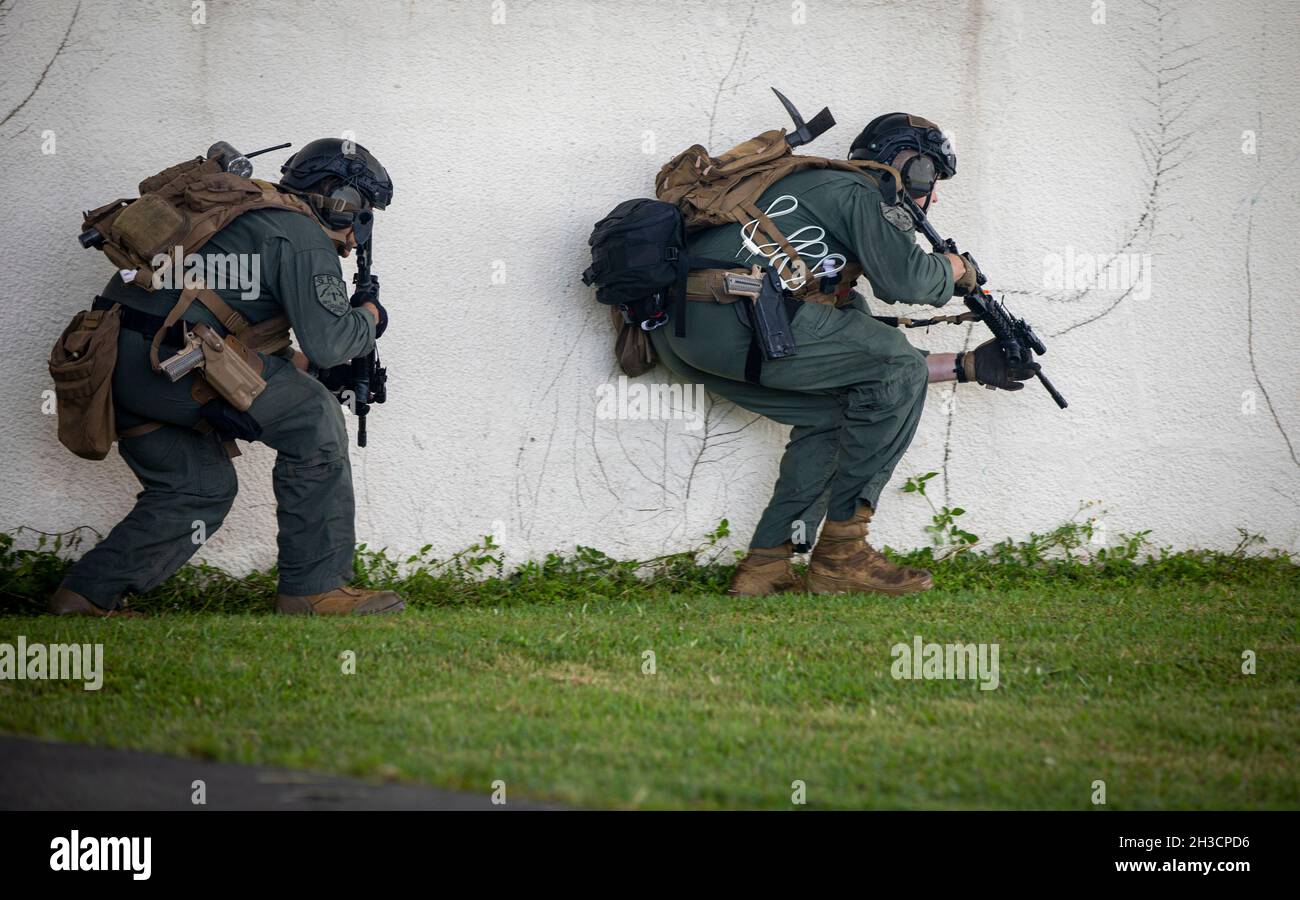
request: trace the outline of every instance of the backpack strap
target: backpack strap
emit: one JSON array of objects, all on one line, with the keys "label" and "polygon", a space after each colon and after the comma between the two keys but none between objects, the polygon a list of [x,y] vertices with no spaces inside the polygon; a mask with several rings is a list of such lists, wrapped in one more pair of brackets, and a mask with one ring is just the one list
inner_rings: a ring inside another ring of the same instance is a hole
[{"label": "backpack strap", "polygon": [[676,262],[676,276],[674,284],[673,312],[674,328],[677,337],[686,337],[686,282],[689,271],[688,256],[684,249],[677,251]]},{"label": "backpack strap", "polygon": [[193,220],[194,224],[180,242],[186,253],[194,253],[236,218],[248,212],[259,209],[276,208],[289,210],[319,221],[307,201],[297,196],[280,191],[271,183],[251,178],[251,183],[261,190],[260,196],[223,206],[218,206],[207,212],[196,215]]},{"label": "backpack strap", "polygon": [[[777,245],[788,257],[795,277],[799,279],[801,285],[792,292],[801,299],[808,299],[812,295],[822,296],[816,281],[806,263],[771,218],[762,212],[753,201],[746,201],[737,205],[732,212],[735,219],[744,227],[750,220],[754,220],[766,240]],[[865,170],[872,170],[887,173],[892,181],[889,200],[896,202],[896,188],[903,183],[898,169],[888,165],[869,160],[821,160],[828,167],[858,172],[869,177],[878,187],[890,180],[870,175]],[[824,300],[815,300],[812,302],[827,302]]]},{"label": "backpack strap", "polygon": [[[903,183],[900,171],[896,168],[890,165],[870,160],[835,160],[835,167],[858,171],[872,180],[885,196],[885,200],[890,206],[898,202],[897,193]],[[873,170],[882,174],[880,177],[861,170]],[[883,174],[887,174],[890,178],[884,178]]]},{"label": "backpack strap", "polygon": [[155,373],[161,371],[158,349],[167,330],[177,323],[193,302],[197,301],[214,315],[227,333],[238,335],[245,346],[254,351],[269,354],[285,348],[291,343],[288,333],[290,323],[286,316],[278,315],[253,325],[229,305],[213,290],[200,286],[185,289],[152,339],[150,349],[150,362]]},{"label": "backpack strap", "polygon": [[747,201],[740,204],[733,210],[733,214],[743,228],[747,223],[746,216],[757,222],[757,228],[762,231],[766,240],[777,244],[789,259],[793,275],[800,280],[800,287],[794,293],[806,292],[809,284],[808,266],[774,222],[751,201]]}]

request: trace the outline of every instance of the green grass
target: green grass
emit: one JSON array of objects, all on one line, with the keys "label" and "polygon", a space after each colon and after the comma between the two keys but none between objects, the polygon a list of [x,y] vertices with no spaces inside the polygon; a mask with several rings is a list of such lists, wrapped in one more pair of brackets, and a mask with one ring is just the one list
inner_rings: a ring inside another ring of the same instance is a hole
[{"label": "green grass", "polygon": [[[102,691],[86,693],[78,682],[0,682],[0,731],[238,762],[266,763],[484,792],[502,778],[513,796],[616,808],[789,808],[794,779],[805,783],[809,808],[1091,808],[1092,782],[1104,779],[1109,809],[1300,807],[1295,747],[1300,741],[1300,569],[1283,553],[1249,553],[1250,536],[1232,553],[1149,551],[1141,534],[1093,552],[1086,522],[975,554],[960,545],[903,555],[935,570],[937,589],[910,598],[785,596],[743,600],[721,596],[732,565],[716,550],[725,522],[698,553],[623,563],[589,548],[506,572],[490,541],[440,562],[421,551],[399,564],[370,549],[358,554],[357,581],[401,589],[413,608],[403,615],[353,619],[297,619],[269,615],[274,572],[237,578],[208,566],[190,567],[132,604],[150,615],[141,619],[69,620],[30,615],[68,567],[66,537],[19,550],[15,536],[0,535],[0,641],[103,642],[107,673]],[[981,692],[976,682],[893,680],[891,646],[919,635],[934,642],[998,642],[1001,687]],[[1242,674],[1243,650],[1256,652],[1257,674]],[[356,675],[342,674],[346,650],[356,653]],[[642,674],[645,650],[655,652],[656,674]]]},{"label": "green grass", "polygon": [[[211,570],[192,570],[137,604],[156,613],[144,619],[58,620],[21,614],[0,617],[0,641],[104,642],[106,679],[99,693],[69,682],[0,681],[0,731],[240,762],[276,764],[485,792],[501,778],[511,794],[596,807],[791,808],[791,782],[806,782],[808,808],[1091,808],[1092,781],[1106,781],[1107,808],[1297,808],[1300,800],[1295,750],[1300,735],[1299,569],[1285,556],[1166,552],[1139,558],[1140,541],[1098,557],[1059,534],[936,562],[936,590],[910,598],[785,596],[742,600],[719,595],[730,567],[673,556],[653,564],[661,579],[649,585],[633,577],[645,564],[616,562],[589,550],[579,559],[552,558],[515,574],[497,573],[490,545],[436,566],[418,556],[401,570],[369,552],[359,562],[362,579],[402,586],[414,607],[399,617],[305,620],[267,615],[270,575],[238,580]],[[974,681],[893,680],[890,647],[920,634],[926,641],[1000,644],[1000,688],[982,692]],[[0,542],[0,583],[7,609],[25,611],[66,563]],[[1257,654],[1257,674],[1241,673],[1243,650]],[[343,675],[341,655],[356,653],[356,675]],[[202,597],[217,612],[178,611]],[[646,650],[655,652],[657,673],[641,673]]]}]

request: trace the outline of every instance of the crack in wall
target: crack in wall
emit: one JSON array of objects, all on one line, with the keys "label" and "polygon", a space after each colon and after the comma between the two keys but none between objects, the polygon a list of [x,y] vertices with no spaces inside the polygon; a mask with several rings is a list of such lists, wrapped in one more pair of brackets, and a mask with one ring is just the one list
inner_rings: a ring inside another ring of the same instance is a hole
[{"label": "crack in wall", "polygon": [[[967,74],[963,88],[964,108],[974,110],[973,121],[980,121],[983,114],[983,103],[982,92],[977,88],[980,81],[980,64],[983,58],[983,31],[985,16],[983,1],[979,0],[972,9],[969,19],[972,23],[972,41],[966,56],[965,69]],[[955,423],[957,382],[951,384],[946,410],[943,451],[941,466],[943,485],[944,505],[949,505],[950,489],[949,468]],[[973,323],[968,323],[963,340],[963,351],[969,349]]]},{"label": "crack in wall", "polygon": [[[706,458],[710,450],[735,444],[738,440],[735,436],[744,432],[763,416],[755,415],[739,427],[728,431],[714,432],[714,426],[736,408],[735,404],[729,401],[724,404],[717,404],[711,396],[705,411],[704,433],[699,439],[701,444],[693,457],[686,479],[684,502],[689,503],[696,474],[701,467],[724,461],[735,455],[736,450],[732,450],[722,457]],[[714,417],[714,406],[729,407],[718,418]],[[718,440],[729,436],[731,440]]]},{"label": "crack in wall", "polygon": [[[1265,189],[1261,185],[1249,200],[1245,246],[1245,271],[1247,338],[1248,361],[1254,381],[1264,399],[1265,404],[1294,464],[1300,468],[1300,462],[1293,444],[1283,425],[1271,398],[1265,386],[1257,364],[1254,343],[1254,297],[1252,263],[1253,231],[1255,207]],[[1256,100],[1257,116],[1255,164],[1257,172],[1262,163],[1258,145],[1258,136],[1263,133],[1261,105],[1259,101],[1259,87],[1257,82]],[[1268,58],[1267,31],[1261,30],[1259,42],[1260,58]],[[1283,170],[1290,168],[1290,163]]]},{"label": "crack in wall", "polygon": [[1253,306],[1252,253],[1254,213],[1254,201],[1251,202],[1251,211],[1247,223],[1245,265],[1247,328],[1247,345],[1249,362],[1254,380],[1263,398],[1275,425],[1286,446],[1290,456],[1296,466],[1300,468],[1300,461],[1290,438],[1287,434],[1269,394],[1265,387],[1257,366],[1254,347]]},{"label": "crack in wall", "polygon": [[[537,501],[542,490],[559,420],[559,398],[557,394],[549,424],[549,429],[540,468],[537,473],[535,483],[531,483],[522,463],[529,444],[536,441],[529,428],[525,430],[516,456],[514,498],[516,509],[516,520],[525,539],[531,535],[537,508]],[[581,325],[561,358],[553,376],[533,403],[535,409],[551,395],[560,379],[567,370],[570,360],[582,344],[583,337],[591,327],[594,311],[583,319]],[[519,502],[521,497],[530,501],[527,512]]]},{"label": "crack in wall", "polygon": [[[707,145],[712,153],[715,123],[719,104],[723,92],[728,89],[727,83],[736,69],[741,57],[745,41],[754,22],[758,0],[753,0],[740,34],[729,66],[719,82],[714,94],[708,120]],[[729,87],[734,91],[740,84],[734,84]]]},{"label": "crack in wall", "polygon": [[[955,416],[957,391],[959,384],[954,380],[949,387],[949,395],[946,413],[945,433],[941,471],[943,480],[943,494],[945,506],[951,506],[949,472]],[[966,324],[962,348],[962,352],[969,351],[974,325],[973,321]]]},{"label": "crack in wall", "polygon": [[[1181,100],[1172,94],[1170,86],[1195,73],[1195,65],[1202,60],[1201,56],[1188,56],[1204,39],[1170,48],[1166,46],[1166,19],[1174,13],[1172,8],[1166,10],[1162,0],[1142,0],[1144,5],[1156,13],[1156,65],[1154,70],[1143,61],[1138,61],[1139,67],[1155,80],[1155,100],[1145,96],[1139,99],[1156,109],[1157,120],[1152,133],[1131,130],[1151,178],[1142,212],[1128,237],[1111,257],[1111,261],[1098,272],[1097,282],[1109,281],[1114,267],[1136,247],[1144,232],[1148,241],[1154,240],[1157,229],[1157,217],[1162,208],[1162,189],[1177,180],[1176,170],[1187,162],[1191,154],[1182,146],[1194,134],[1191,128],[1173,134],[1173,129],[1195,105],[1197,96]],[[1060,337],[1106,317],[1132,295],[1138,285],[1136,280],[1102,310],[1053,333],[1049,337]],[[1048,302],[1077,303],[1086,300],[1097,290],[1096,286],[1083,288],[1069,295],[1045,295]],[[1172,77],[1165,77],[1172,72],[1180,73]]]},{"label": "crack in wall", "polygon": [[13,109],[0,120],[0,127],[5,124],[22,110],[32,99],[44,83],[54,63],[66,49],[71,32],[77,21],[81,6],[80,0],[79,0],[76,7],[60,42],[54,53],[46,64],[34,86],[25,98]]},{"label": "crack in wall", "polygon": [[[1114,268],[1137,246],[1144,233],[1154,239],[1156,217],[1161,208],[1160,189],[1178,180],[1179,176],[1172,174],[1177,167],[1185,163],[1190,155],[1174,159],[1194,133],[1191,128],[1172,135],[1169,130],[1185,117],[1195,104],[1196,97],[1180,101],[1172,101],[1166,88],[1196,72],[1191,67],[1203,60],[1201,56],[1185,57],[1181,56],[1203,43],[1204,39],[1170,49],[1165,49],[1163,23],[1172,11],[1160,13],[1161,3],[1143,0],[1144,5],[1158,13],[1155,20],[1157,32],[1157,66],[1154,70],[1144,61],[1138,60],[1137,65],[1155,81],[1156,100],[1146,97],[1138,98],[1156,110],[1155,135],[1134,128],[1130,130],[1151,180],[1141,214],[1124,239],[1110,257],[1110,262],[1098,271],[1098,282],[1109,281]],[[1032,296],[1052,303],[1077,304],[1090,298],[1097,288],[1086,287],[1063,293],[1046,293],[1040,290],[1004,289],[999,292],[1011,296]],[[1130,287],[1101,311],[1048,336],[1060,336],[1102,318],[1130,296],[1135,287]],[[1164,77],[1171,72],[1180,72],[1172,78]]]},{"label": "crack in wall", "polygon": [[[596,446],[596,435],[598,428],[598,408],[596,404],[591,405],[591,426],[588,432],[588,442],[591,453],[601,477],[602,485],[614,500],[619,501],[623,498],[615,491],[608,472],[605,467],[604,461]],[[613,363],[607,372],[606,381],[613,381],[619,373],[617,363]]]}]

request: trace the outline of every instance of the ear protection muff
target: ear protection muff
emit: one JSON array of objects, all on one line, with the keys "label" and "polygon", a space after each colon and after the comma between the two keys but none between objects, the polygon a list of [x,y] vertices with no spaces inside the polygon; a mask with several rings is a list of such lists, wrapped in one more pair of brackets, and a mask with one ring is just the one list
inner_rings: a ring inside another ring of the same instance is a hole
[{"label": "ear protection muff", "polygon": [[905,162],[900,173],[903,179],[904,185],[910,195],[915,199],[920,199],[929,195],[933,190],[938,177],[938,173],[933,159],[927,153],[921,153]]},{"label": "ear protection muff", "polygon": [[904,150],[914,150],[917,154],[900,165],[901,185],[911,197],[918,200],[929,196],[938,180],[954,177],[956,170],[956,156],[943,132],[930,120],[904,113],[889,113],[872,120],[855,141],[849,152],[849,159],[869,160],[888,164]]},{"label": "ear protection muff", "polygon": [[327,196],[322,198],[325,202],[320,205],[321,213],[332,228],[343,229],[355,225],[359,215],[369,209],[369,204],[358,190],[353,186],[345,184],[336,188]]}]

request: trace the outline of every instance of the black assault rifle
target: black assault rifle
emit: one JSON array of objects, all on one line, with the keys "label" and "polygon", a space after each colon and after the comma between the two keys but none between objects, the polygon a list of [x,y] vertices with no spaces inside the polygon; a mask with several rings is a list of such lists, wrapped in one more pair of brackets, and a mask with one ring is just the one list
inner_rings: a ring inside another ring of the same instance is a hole
[{"label": "black assault rifle", "polygon": [[[971,257],[976,273],[976,287],[963,298],[969,312],[956,316],[938,316],[927,319],[913,319],[902,317],[874,317],[887,324],[910,328],[927,326],[943,322],[952,323],[974,320],[982,321],[987,325],[997,341],[1008,367],[1032,370],[1060,408],[1065,409],[1068,403],[1042,372],[1040,364],[1033,359],[1033,354],[1043,355],[1047,348],[1025,320],[1016,317],[982,287],[987,279]],[[791,102],[773,86],[773,91],[792,119],[795,127],[786,139],[791,148],[808,143],[833,126],[835,121],[829,110],[824,107],[810,122],[806,122]],[[895,192],[936,252],[961,255],[953,239],[942,239],[929,222],[924,212],[901,185],[892,185],[892,176],[883,173],[885,193]]]},{"label": "black assault rifle", "polygon": [[[1026,321],[1013,315],[983,287],[987,278],[969,255],[965,260],[974,265],[976,276],[976,287],[963,298],[969,312],[956,317],[938,317],[922,320],[902,318],[884,320],[905,327],[921,327],[940,322],[951,322],[973,320],[984,322],[993,334],[1002,352],[1008,368],[1031,369],[1060,409],[1067,408],[1067,402],[1041,370],[1041,366],[1034,358],[1034,354],[1043,355],[1046,351],[1045,345]],[[954,240],[941,238],[931,224],[923,211],[905,190],[899,190],[898,195],[921,231],[936,252],[961,255]]]},{"label": "black assault rifle", "polygon": [[[371,404],[385,403],[387,372],[380,364],[376,344],[364,357],[353,358],[350,363],[351,408],[358,419],[357,443],[361,448],[367,445],[367,417]],[[357,256],[357,271],[352,281],[356,287],[352,300],[353,306],[360,306],[369,300],[379,298],[379,279],[371,272],[372,254],[371,228],[373,223],[373,214],[367,210],[357,213],[354,229],[358,239]]]}]

